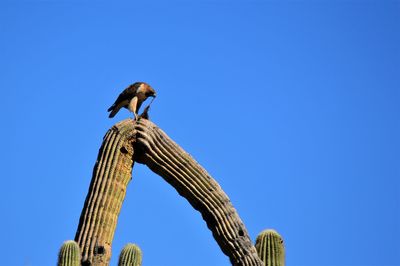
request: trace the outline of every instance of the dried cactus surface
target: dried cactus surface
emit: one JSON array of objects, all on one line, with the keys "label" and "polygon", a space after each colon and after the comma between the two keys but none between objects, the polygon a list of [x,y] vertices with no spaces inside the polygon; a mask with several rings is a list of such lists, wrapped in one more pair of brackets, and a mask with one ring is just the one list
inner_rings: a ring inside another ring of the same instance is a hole
[{"label": "dried cactus surface", "polygon": [[269,229],[262,232],[258,235],[256,242],[256,248],[259,255],[265,266],[285,266],[285,253],[283,241],[282,237],[274,230]]},{"label": "dried cactus surface", "polygon": [[60,266],[80,266],[81,258],[80,250],[78,244],[74,241],[70,240],[65,242],[64,242],[59,252],[58,261],[57,265]]},{"label": "dried cactus surface", "polygon": [[103,140],[94,169],[90,186],[81,215],[75,239],[78,243],[82,253],[81,265],[108,265],[111,257],[111,247],[119,213],[126,193],[126,189],[131,177],[134,160],[145,164],[153,171],[161,176],[177,190],[179,194],[186,198],[193,207],[200,212],[208,227],[222,250],[230,259],[232,265],[263,265],[251,241],[244,225],[226,194],[222,190],[218,183],[188,154],[174,142],[160,129],[150,121],[143,118],[134,124],[130,118],[119,122],[108,131]]},{"label": "dried cactus surface", "polygon": [[131,179],[131,174],[133,166],[133,144],[135,137],[132,119],[127,119],[113,126],[106,134],[103,140],[94,169],[90,186],[81,215],[75,239],[78,243],[82,251],[82,265],[108,265],[111,257],[111,246],[118,217],[126,192],[127,185]]},{"label": "dried cactus surface", "polygon": [[224,253],[229,257],[232,265],[263,265],[257,254],[256,250],[251,241],[245,227],[229,199],[215,180],[187,153],[168,137],[165,133],[149,120],[142,119],[134,125],[136,130],[135,159],[137,162],[146,164],[150,169],[161,176],[177,190],[179,194],[186,198],[195,209],[200,211],[209,228],[212,232],[214,237]]},{"label": "dried cactus surface", "polygon": [[119,257],[118,266],[141,266],[142,262],[142,253],[140,249],[137,245],[129,243],[125,246],[121,252]]}]

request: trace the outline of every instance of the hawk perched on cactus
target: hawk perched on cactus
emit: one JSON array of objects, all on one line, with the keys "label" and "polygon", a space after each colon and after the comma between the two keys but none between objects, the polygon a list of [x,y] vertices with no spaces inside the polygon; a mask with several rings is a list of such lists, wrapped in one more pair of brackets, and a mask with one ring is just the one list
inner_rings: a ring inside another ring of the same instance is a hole
[{"label": "hawk perched on cactus", "polygon": [[156,93],[154,89],[148,84],[143,82],[136,82],[125,89],[118,97],[112,106],[108,110],[109,113],[110,111],[109,118],[114,117],[122,107],[126,108],[133,113],[136,121],[138,116],[137,114],[139,109],[144,101],[149,97],[156,98]]}]

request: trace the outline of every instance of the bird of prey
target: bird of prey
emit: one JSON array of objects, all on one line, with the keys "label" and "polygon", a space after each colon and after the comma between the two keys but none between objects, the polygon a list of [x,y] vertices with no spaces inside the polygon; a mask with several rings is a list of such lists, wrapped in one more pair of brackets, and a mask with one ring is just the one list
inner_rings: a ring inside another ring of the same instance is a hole
[{"label": "bird of prey", "polygon": [[112,106],[108,110],[109,113],[110,111],[109,118],[113,118],[122,107],[126,108],[134,114],[135,119],[136,121],[138,116],[137,114],[139,109],[144,101],[149,97],[156,98],[156,92],[151,86],[146,83],[142,82],[136,82],[125,89],[118,97]]}]

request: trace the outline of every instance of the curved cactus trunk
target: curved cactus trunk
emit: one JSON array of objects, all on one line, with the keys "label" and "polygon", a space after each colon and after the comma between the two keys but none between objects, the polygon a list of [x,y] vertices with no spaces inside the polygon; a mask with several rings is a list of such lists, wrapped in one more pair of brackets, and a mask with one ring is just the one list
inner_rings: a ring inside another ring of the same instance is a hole
[{"label": "curved cactus trunk", "polygon": [[137,245],[129,243],[125,246],[121,252],[119,257],[118,266],[141,266],[142,262],[142,253],[140,249]]},{"label": "curved cactus trunk", "polygon": [[179,194],[186,198],[195,209],[201,212],[203,218],[223,252],[228,256],[233,265],[262,265],[262,261],[258,258],[256,250],[251,241],[245,227],[229,199],[215,180],[187,153],[168,137],[165,133],[149,120],[141,118],[135,125],[131,119],[124,120],[112,127],[107,133],[100,148],[98,158],[94,168],[93,175],[88,194],[84,205],[75,239],[79,244],[82,251],[82,265],[108,265],[111,255],[111,245],[118,217],[125,195],[127,186],[130,180],[134,161],[145,164],[153,171],[161,176],[176,189]]},{"label": "curved cactus trunk", "polygon": [[57,265],[60,266],[80,266],[81,260],[80,250],[78,244],[74,241],[69,240],[71,241],[68,241],[64,242],[59,252],[58,261]]},{"label": "curved cactus trunk", "polygon": [[283,241],[282,237],[274,230],[269,229],[262,232],[258,235],[256,242],[256,248],[259,255],[265,266],[285,266],[285,253]]},{"label": "curved cactus trunk", "polygon": [[131,174],[133,166],[133,143],[135,139],[132,120],[128,119],[121,122],[113,126],[106,134],[103,140],[94,169],[90,186],[81,215],[79,224],[75,239],[78,243],[82,251],[82,265],[108,265],[111,257],[111,247],[119,213],[126,193],[127,186],[131,178]]},{"label": "curved cactus trunk", "polygon": [[233,265],[262,265],[262,261],[258,258],[256,250],[251,241],[247,231],[239,216],[228,197],[223,191],[217,182],[187,153],[173,141],[160,129],[154,124],[148,120],[141,119],[135,126],[137,132],[135,148],[135,161],[146,164],[150,169],[162,177],[177,190],[179,194],[186,198],[195,209],[201,212],[203,218],[206,222],[208,227],[212,232],[215,239],[224,253],[229,256],[230,260]]}]

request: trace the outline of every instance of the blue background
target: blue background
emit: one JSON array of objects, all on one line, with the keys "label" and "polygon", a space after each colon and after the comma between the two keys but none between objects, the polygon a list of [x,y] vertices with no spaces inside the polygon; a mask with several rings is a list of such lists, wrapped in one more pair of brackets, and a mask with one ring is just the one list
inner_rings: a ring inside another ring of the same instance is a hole
[{"label": "blue background", "polygon": [[[74,237],[99,147],[106,131],[115,123],[131,115],[123,109],[114,119],[108,119],[106,110],[125,87],[138,80],[149,82],[159,94],[152,106],[150,117],[173,139],[196,158],[220,184],[237,209],[253,240],[265,228],[274,228],[285,238],[287,265],[400,265],[400,1],[306,1],[192,1],[149,2],[145,4],[97,1],[9,1],[0,3],[0,78],[2,117],[0,158],[2,173],[0,191],[1,265],[55,265],[59,248],[63,241]],[[220,250],[199,214],[163,180],[142,165],[136,164],[120,216],[113,244],[112,265],[116,265],[119,252],[127,242],[138,243],[144,252],[143,265],[229,265],[228,259]]]}]

